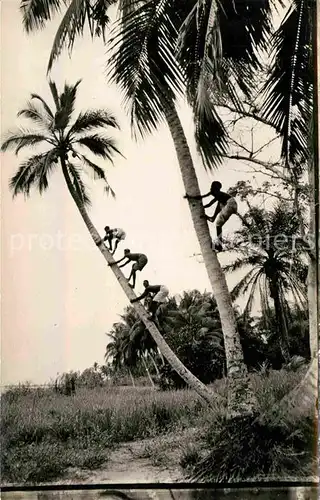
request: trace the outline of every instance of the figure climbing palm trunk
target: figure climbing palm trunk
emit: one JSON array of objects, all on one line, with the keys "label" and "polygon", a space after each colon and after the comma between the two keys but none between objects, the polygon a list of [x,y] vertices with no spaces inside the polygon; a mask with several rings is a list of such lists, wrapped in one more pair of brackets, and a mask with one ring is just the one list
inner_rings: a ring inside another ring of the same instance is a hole
[{"label": "figure climbing palm trunk", "polygon": [[[32,94],[32,100],[28,103],[27,108],[18,113],[31,120],[37,125],[37,129],[31,131],[20,128],[16,132],[12,132],[3,144],[1,149],[5,151],[10,148],[14,148],[17,154],[21,148],[37,145],[45,145],[48,150],[43,153],[30,156],[20,167],[11,180],[10,185],[14,195],[21,193],[29,196],[31,187],[36,187],[41,193],[49,187],[48,178],[54,169],[60,164],[68,189],[93,240],[98,246],[106,261],[112,265],[112,270],[128,299],[136,299],[135,295],[113,258],[90,219],[86,209],[90,202],[86,189],[81,177],[82,170],[88,168],[106,184],[106,189],[110,189],[103,169],[94,163],[78,150],[78,146],[84,147],[92,153],[105,159],[111,161],[114,154],[120,154],[113,140],[102,135],[100,130],[92,134],[91,130],[103,127],[117,127],[116,119],[107,111],[99,110],[91,110],[80,114],[75,121],[71,122],[76,96],[77,88],[80,82],[73,86],[65,85],[64,91],[60,96],[55,85],[51,82],[50,87],[56,109],[54,113],[48,104],[38,95]],[[191,388],[205,401],[211,406],[213,400],[213,395],[181,362],[168,345],[153,322],[148,319],[147,313],[142,305],[136,303],[134,307],[162,353],[172,367]],[[82,163],[77,165],[68,157],[72,156]],[[39,106],[34,102],[40,102]]]},{"label": "figure climbing palm trunk", "polygon": [[[226,355],[229,390],[228,395],[228,418],[242,417],[254,414],[256,407],[256,401],[251,386],[243,356],[239,335],[236,328],[236,323],[230,295],[225,278],[216,254],[212,248],[212,242],[203,206],[201,200],[195,200],[189,199],[189,204],[192,220],[215,299],[219,311],[224,338],[224,343]],[[188,194],[196,197],[200,196],[200,190],[193,162],[186,138],[177,112],[174,106],[167,107],[166,118],[174,144],[185,189]]]},{"label": "figure climbing palm trunk", "polygon": [[[162,353],[172,367],[190,387],[194,389],[204,401],[211,405],[213,401],[213,396],[204,384],[199,381],[183,364],[170,348],[160,333],[155,324],[151,322],[143,306],[135,302],[134,307]],[[60,158],[63,173],[70,193],[76,204],[82,218],[90,233],[93,240],[98,246],[100,251],[108,263],[112,265],[112,270],[122,288],[129,300],[132,300],[136,298],[131,287],[118,266],[116,266],[112,256],[103,243],[98,232],[91,221],[87,213],[85,208],[77,196],[75,192],[70,178],[65,160],[62,154]]]}]

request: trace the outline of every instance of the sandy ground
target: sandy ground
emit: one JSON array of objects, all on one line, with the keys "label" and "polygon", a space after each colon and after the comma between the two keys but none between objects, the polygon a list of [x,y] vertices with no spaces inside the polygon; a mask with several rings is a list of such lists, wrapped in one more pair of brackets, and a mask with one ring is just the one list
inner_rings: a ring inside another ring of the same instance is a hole
[{"label": "sandy ground", "polygon": [[[116,450],[112,451],[109,460],[96,471],[86,471],[74,469],[69,469],[67,477],[58,483],[66,484],[78,482],[83,484],[120,483],[174,483],[185,480],[179,463],[181,452],[179,447],[176,442],[181,441],[181,434],[177,435],[169,434],[169,435],[161,437],[136,441],[122,444]],[[192,432],[188,428],[188,432],[183,436],[184,438]]]}]

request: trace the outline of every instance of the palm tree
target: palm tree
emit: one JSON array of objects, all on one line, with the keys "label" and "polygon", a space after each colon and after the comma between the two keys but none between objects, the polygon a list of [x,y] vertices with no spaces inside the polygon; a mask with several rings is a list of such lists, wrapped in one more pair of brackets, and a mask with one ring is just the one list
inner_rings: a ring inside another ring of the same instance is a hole
[{"label": "palm tree", "polygon": [[[193,196],[198,196],[200,192],[194,165],[186,138],[176,107],[177,93],[184,91],[185,77],[185,52],[181,58],[183,66],[179,64],[175,54],[175,45],[178,40],[178,29],[181,25],[181,3],[147,1],[139,3],[127,13],[123,13],[115,27],[111,41],[111,56],[109,62],[111,81],[116,82],[124,93],[132,124],[137,132],[142,135],[156,129],[160,121],[165,119],[172,137],[177,156],[185,191]],[[196,200],[189,200],[189,206],[193,224],[221,318],[226,353],[229,382],[228,418],[253,414],[256,407],[254,395],[248,378],[230,295],[228,291],[227,284],[216,254],[212,249],[212,242],[202,203]],[[223,124],[213,106],[203,106],[204,112],[199,113],[195,126],[197,146],[206,166],[210,168],[217,163],[227,144]],[[191,89],[187,89],[190,103],[196,111],[197,101]],[[226,67],[231,68],[231,61],[226,56]],[[224,90],[226,95],[230,94],[228,84]]]},{"label": "palm tree", "polygon": [[[315,70],[316,52],[316,34],[317,14],[316,1],[293,0],[286,16],[273,38],[272,50],[274,58],[269,77],[265,87],[264,104],[262,108],[263,115],[275,126],[282,136],[282,154],[291,175],[295,180],[304,160],[308,166],[310,190],[310,216],[309,233],[313,242],[320,219],[319,210],[319,192],[317,188],[319,175],[318,162],[317,126],[317,103],[318,95],[317,74]],[[318,300],[318,293],[319,273],[318,265],[319,257],[319,239],[309,255],[308,286],[310,348],[312,361],[305,378],[293,392],[286,397],[283,404],[289,407],[295,406],[303,411],[308,409],[311,403],[315,407],[318,370],[317,364],[319,315]]]},{"label": "palm tree", "polygon": [[288,300],[288,295],[292,296],[295,303],[305,310],[307,298],[306,291],[307,266],[302,257],[300,249],[293,246],[299,231],[299,221],[295,214],[283,203],[279,203],[271,211],[267,212],[260,208],[251,207],[242,219],[242,226],[235,235],[241,243],[235,246],[233,252],[239,254],[238,258],[224,268],[227,273],[246,269],[248,270],[231,292],[233,300],[242,295],[248,296],[244,311],[244,317],[249,317],[255,299],[259,295],[263,317],[267,319],[270,311],[269,299],[272,300],[276,318],[277,332],[283,357],[286,362],[290,360],[288,329],[288,315],[290,310]]},{"label": "palm tree", "polygon": [[[81,152],[81,146],[93,154],[111,162],[114,155],[120,153],[113,140],[96,131],[102,127],[117,127],[116,119],[108,112],[101,110],[90,110],[79,114],[75,121],[71,121],[79,82],[73,86],[65,85],[63,93],[59,94],[55,84],[51,82],[50,87],[55,107],[54,112],[41,96],[32,94],[32,98],[27,107],[18,113],[19,117],[23,115],[39,127],[35,130],[19,128],[16,132],[11,132],[2,145],[2,152],[10,148],[15,149],[16,154],[23,148],[38,145],[46,145],[46,151],[33,155],[22,163],[16,174],[11,178],[10,185],[14,195],[21,193],[29,196],[31,187],[37,187],[41,194],[49,187],[48,178],[59,161],[60,166],[69,191],[92,238],[107,262],[114,264],[114,259],[103,243],[98,232],[89,218],[86,207],[91,203],[81,176],[81,166],[91,169],[96,177],[104,181],[107,190],[111,191],[103,169],[97,165]],[[154,339],[162,353],[171,365],[187,383],[210,405],[213,397],[210,391],[183,365],[164,340],[156,326],[149,320],[145,310],[141,304],[136,303],[134,308]],[[113,265],[112,270],[129,300],[136,297],[118,266]],[[80,165],[74,164],[75,159],[79,160]],[[74,160],[70,160],[71,154]],[[41,103],[36,106],[35,102]]]},{"label": "palm tree", "polygon": [[[189,100],[195,112],[197,145],[206,166],[211,168],[226,148],[226,138],[223,124],[216,111],[209,103],[207,86],[215,84],[214,91],[224,94],[226,98],[239,102],[235,85],[240,86],[242,92],[248,93],[248,82],[252,76],[252,70],[259,66],[255,48],[263,41],[268,30],[270,17],[270,2],[229,0],[222,5],[213,1],[207,2],[192,0],[183,3],[179,1],[160,2],[153,0],[137,2],[130,0],[120,0],[120,18],[111,49],[115,54],[111,59],[112,69],[111,76],[122,88],[130,105],[132,119],[141,133],[150,132],[156,128],[160,120],[165,119],[172,136],[186,192],[194,196],[200,195],[200,191],[190,150],[175,105],[176,92],[183,90],[186,82]],[[212,250],[212,243],[202,204],[198,201],[190,201],[189,205],[193,223],[220,314],[224,335],[229,381],[229,417],[250,415],[254,413],[256,403],[248,378],[232,306],[225,278],[216,255]],[[81,34],[90,18],[90,0],[74,1],[70,5],[55,40],[49,63],[49,69],[67,41],[70,50],[73,46],[75,36]],[[23,0],[24,23],[27,30],[42,26],[60,6],[58,0],[41,11],[38,0]],[[175,46],[179,41],[179,65],[177,61]],[[100,22],[95,18],[90,30],[94,37],[94,23]],[[196,47],[190,49],[190,40],[196,40]],[[106,7],[113,3],[107,2]]]},{"label": "palm tree", "polygon": [[[157,346],[153,338],[137,314],[133,307],[127,307],[124,313],[120,316],[122,321],[114,325],[118,334],[118,339],[120,342],[114,346],[108,344],[106,350],[106,360],[110,355],[110,346],[111,348],[111,353],[117,346],[120,352],[116,356],[115,360],[120,357],[121,362],[119,366],[128,367],[128,368],[142,364],[146,372],[152,386],[155,386],[150,373],[147,362],[148,356],[151,360],[151,353],[155,354]],[[152,357],[153,366],[155,363]]]}]

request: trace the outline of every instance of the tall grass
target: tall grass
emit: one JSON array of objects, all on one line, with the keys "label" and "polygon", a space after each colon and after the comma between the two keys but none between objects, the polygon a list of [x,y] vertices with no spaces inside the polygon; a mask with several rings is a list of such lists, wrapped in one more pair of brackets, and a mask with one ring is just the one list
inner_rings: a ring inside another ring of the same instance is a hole
[{"label": "tall grass", "polygon": [[[164,392],[155,391],[148,387],[101,387],[94,389],[81,389],[73,396],[65,396],[50,390],[12,390],[2,395],[1,415],[2,467],[2,476],[4,481],[14,483],[34,483],[53,480],[64,475],[68,467],[76,467],[81,469],[96,468],[107,461],[113,448],[120,443],[158,436],[174,431],[194,427],[199,428],[199,436],[205,440],[209,448],[217,447],[217,438],[225,427],[226,391],[226,382],[221,380],[212,385],[213,392],[223,396],[218,399],[214,410],[207,409],[192,390]],[[259,404],[259,412],[264,412],[282,398],[300,379],[301,375],[294,373],[279,372],[264,376],[254,375],[252,379]],[[190,442],[191,450],[180,462],[187,466],[192,454],[193,466],[198,453]]]}]

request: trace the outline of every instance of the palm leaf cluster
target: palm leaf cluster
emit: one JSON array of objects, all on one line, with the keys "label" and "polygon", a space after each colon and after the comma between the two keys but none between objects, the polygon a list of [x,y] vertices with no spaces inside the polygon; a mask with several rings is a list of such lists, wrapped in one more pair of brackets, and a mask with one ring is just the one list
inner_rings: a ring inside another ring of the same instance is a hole
[{"label": "palm leaf cluster", "polygon": [[34,128],[21,127],[9,133],[7,138],[2,145],[2,152],[12,148],[18,156],[21,149],[29,147],[41,147],[44,151],[38,152],[24,160],[15,174],[10,181],[10,187],[15,197],[19,192],[28,196],[32,187],[37,188],[41,194],[48,188],[48,180],[59,160],[65,164],[74,190],[79,200],[85,205],[90,204],[90,200],[82,175],[86,171],[92,173],[94,177],[100,179],[104,182],[106,191],[113,193],[107,180],[104,168],[96,164],[87,154],[99,157],[105,161],[112,162],[115,154],[120,154],[114,140],[110,137],[102,133],[101,128],[118,128],[117,121],[111,113],[105,110],[89,110],[78,115],[76,119],[72,119],[79,82],[72,86],[66,83],[60,95],[55,84],[50,81],[50,88],[54,107],[50,107],[42,97],[33,93],[25,108],[17,114],[32,123]]},{"label": "palm leaf cluster", "polygon": [[64,48],[72,51],[76,38],[82,35],[86,26],[89,30],[91,37],[102,37],[105,42],[106,30],[110,22],[108,12],[108,8],[114,4],[116,0],[45,0],[41,1],[37,0],[21,0],[20,8],[23,19],[23,24],[27,32],[44,28],[48,22],[52,20],[56,14],[60,14],[63,9],[65,11],[55,36],[49,60],[48,70],[50,70],[54,62],[59,56]]},{"label": "palm leaf cluster", "polygon": [[247,296],[244,312],[245,317],[249,317],[256,298],[260,297],[260,303],[264,319],[270,317],[270,300],[275,301],[275,294],[278,294],[284,316],[287,316],[290,310],[289,298],[302,309],[306,309],[306,290],[307,268],[302,248],[297,237],[299,233],[299,222],[296,216],[285,203],[279,203],[269,212],[252,206],[242,219],[242,226],[236,233],[238,243],[232,252],[239,256],[223,269],[228,273],[246,269],[247,271],[230,293],[234,300],[242,296]]},{"label": "palm leaf cluster", "polygon": [[[108,64],[110,79],[118,84],[124,93],[126,103],[129,108],[132,122],[139,133],[152,132],[165,117],[178,95],[184,95],[186,89],[188,99],[194,111],[196,144],[206,167],[210,168],[221,161],[221,155],[225,154],[227,147],[227,133],[218,112],[212,104],[212,93],[240,106],[239,94],[249,95],[253,76],[260,68],[258,48],[264,48],[271,28],[271,0],[228,0],[222,3],[214,0],[126,0],[118,2],[119,14],[109,41],[110,57]],[[68,0],[67,9],[55,38],[49,62],[49,70],[64,46],[72,50],[76,36],[82,36],[87,25],[92,36],[100,36],[107,24],[108,10],[115,0]],[[22,0],[21,8],[23,12],[24,26],[28,31],[43,27],[61,7],[60,1]]]},{"label": "palm leaf cluster", "polygon": [[275,127],[282,137],[282,155],[288,165],[298,166],[305,163],[310,158],[310,131],[313,100],[314,70],[314,52],[312,36],[315,20],[315,0],[293,0],[287,13],[280,26],[273,36],[271,42],[273,62],[263,90],[264,94],[264,102],[262,108],[262,113]]},{"label": "palm leaf cluster", "polygon": [[223,3],[211,1],[195,1],[179,2],[175,0],[148,0],[141,2],[121,2],[132,5],[127,14],[121,13],[111,40],[111,58],[109,62],[111,80],[116,82],[124,92],[126,101],[129,105],[132,124],[136,125],[140,133],[153,130],[160,120],[164,118],[174,103],[177,96],[183,91],[194,111],[196,144],[206,167],[210,168],[215,164],[219,163],[227,148],[227,133],[223,123],[216,109],[212,104],[212,93],[216,92],[220,97],[240,105],[239,95],[241,91],[248,95],[252,86],[253,73],[260,67],[256,48],[265,45],[270,26],[270,3],[264,0],[248,2],[232,1]]},{"label": "palm leaf cluster", "polygon": [[[215,303],[211,295],[194,290],[190,292],[184,292],[180,298],[171,298],[163,307],[158,319],[159,324],[166,340],[185,365],[197,376],[211,380],[217,376],[221,376],[221,372],[225,362],[223,338],[219,316]],[[163,366],[163,361],[160,357],[156,346],[149,333],[137,316],[133,308],[129,307],[121,317],[121,321],[114,324],[110,333],[111,341],[107,344],[105,359],[117,370],[127,367],[131,368],[139,366],[143,357],[150,356],[159,367]]]}]

